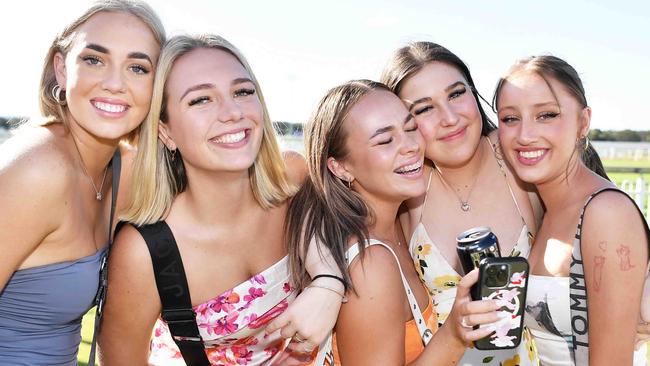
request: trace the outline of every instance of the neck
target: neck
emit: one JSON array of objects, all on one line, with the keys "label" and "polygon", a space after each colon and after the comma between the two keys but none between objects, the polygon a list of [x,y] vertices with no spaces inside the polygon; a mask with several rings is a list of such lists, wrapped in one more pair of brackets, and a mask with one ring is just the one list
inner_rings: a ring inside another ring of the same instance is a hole
[{"label": "neck", "polygon": [[371,236],[388,243],[396,244],[399,239],[396,235],[396,228],[395,223],[399,206],[402,202],[392,202],[382,201],[375,199],[366,199],[367,204],[374,214],[373,221],[369,227],[369,232]]},{"label": "neck", "polygon": [[187,169],[188,185],[186,189],[177,199],[184,210],[184,214],[197,224],[213,225],[217,223],[236,223],[242,216],[250,212],[250,208],[258,205],[253,195],[248,172],[209,172],[196,169],[186,165]]},{"label": "neck", "polygon": [[443,176],[445,181],[455,189],[459,189],[466,186],[471,189],[473,184],[476,180],[481,170],[481,168],[485,163],[486,157],[491,153],[489,145],[488,146],[489,141],[484,141],[486,137],[481,137],[479,144],[473,155],[465,162],[456,166],[446,166],[438,164],[434,161],[435,166]]},{"label": "neck", "polygon": [[584,195],[578,187],[586,187],[589,191],[594,190],[590,188],[594,173],[581,162],[577,159],[570,163],[566,172],[551,180],[540,184],[535,184],[541,198],[545,205],[548,212],[553,212],[565,209],[569,205],[575,201],[584,199]]},{"label": "neck", "polygon": [[73,119],[68,117],[69,125],[67,128],[72,145],[71,147],[73,156],[78,154],[86,172],[94,182],[100,182],[109,162],[118,147],[120,139],[106,139],[95,136],[79,126]]}]

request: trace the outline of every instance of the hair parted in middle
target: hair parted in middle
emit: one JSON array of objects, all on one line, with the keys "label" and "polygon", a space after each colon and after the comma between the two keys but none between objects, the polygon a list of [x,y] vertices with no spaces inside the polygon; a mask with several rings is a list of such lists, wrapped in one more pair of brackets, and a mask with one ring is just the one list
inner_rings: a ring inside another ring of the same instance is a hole
[{"label": "hair parted in middle", "polygon": [[465,63],[456,55],[446,48],[433,42],[420,41],[411,43],[397,50],[393,55],[384,69],[381,76],[380,81],[390,88],[395,94],[399,95],[404,82],[417,73],[428,64],[434,62],[441,62],[453,67],[458,70],[467,81],[470,90],[476,101],[482,122],[482,128],[481,135],[486,136],[492,131],[496,130],[496,125],[490,120],[482,106],[481,99],[486,100],[478,93],[470,72]]},{"label": "hair parted in middle", "polygon": [[179,35],[171,38],[162,49],[156,72],[150,112],[147,118],[140,128],[138,150],[134,165],[132,184],[132,195],[130,204],[122,219],[138,225],[150,224],[162,220],[168,212],[175,197],[186,189],[188,181],[180,152],[172,160],[172,153],[158,136],[158,123],[167,123],[166,105],[167,101],[165,88],[170,73],[176,60],[195,49],[215,49],[224,51],[235,57],[248,72],[254,85],[263,110],[263,134],[259,152],[248,172],[254,197],[263,208],[271,208],[283,202],[294,194],[298,188],[289,181],[286,168],[260,86],[251,68],[242,53],[233,45],[222,37],[215,35],[206,34],[197,36]]},{"label": "hair parted in middle", "polygon": [[[347,157],[347,132],[344,124],[351,109],[366,95],[374,90],[390,91],[384,84],[368,80],[353,80],[329,90],[320,101],[305,127],[305,147],[309,177],[291,202],[286,223],[286,235],[288,242],[291,273],[296,286],[303,289],[308,283],[305,267],[301,258],[305,258],[308,245],[313,239],[328,248],[345,280],[346,288],[351,287],[345,255],[349,238],[353,238],[362,244],[369,238],[368,227],[372,222],[373,214],[361,196],[348,186],[348,182],[337,177],[328,169],[328,157],[341,161]],[[363,255],[364,245],[359,245],[360,255]]]},{"label": "hair parted in middle", "polygon": [[[585,90],[579,75],[577,71],[570,64],[558,57],[551,55],[539,55],[518,60],[503,77],[500,78],[495,88],[492,105],[496,114],[498,107],[498,97],[505,82],[511,77],[518,73],[527,72],[534,73],[543,79],[561,110],[562,108],[558,100],[556,92],[549,81],[550,78],[560,83],[565,90],[577,101],[580,106],[584,108],[588,107]],[[589,144],[586,136],[577,141],[574,154],[577,150],[581,159],[587,167],[605,179],[610,180],[606,173],[605,169],[599,156],[593,145]]]}]

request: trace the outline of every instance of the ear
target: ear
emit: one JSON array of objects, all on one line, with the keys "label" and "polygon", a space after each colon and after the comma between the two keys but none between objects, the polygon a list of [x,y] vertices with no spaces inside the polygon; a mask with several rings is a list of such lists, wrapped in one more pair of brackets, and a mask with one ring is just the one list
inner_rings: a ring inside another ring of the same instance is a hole
[{"label": "ear", "polygon": [[169,150],[174,150],[177,148],[176,145],[173,140],[170,133],[168,124],[164,123],[161,121],[159,121],[158,126],[158,136]]},{"label": "ear", "polygon": [[349,182],[355,181],[353,175],[347,170],[343,164],[332,157],[328,157],[327,164],[329,170],[336,176],[340,179]]},{"label": "ear", "polygon": [[586,106],[587,107],[584,107],[580,114],[580,122],[579,120],[580,126],[579,135],[580,137],[584,137],[588,135],[589,130],[590,126],[591,115],[592,111],[590,107]]},{"label": "ear", "polygon": [[57,52],[53,58],[53,66],[57,83],[62,89],[65,89],[67,77],[65,62],[65,58],[61,52]]}]

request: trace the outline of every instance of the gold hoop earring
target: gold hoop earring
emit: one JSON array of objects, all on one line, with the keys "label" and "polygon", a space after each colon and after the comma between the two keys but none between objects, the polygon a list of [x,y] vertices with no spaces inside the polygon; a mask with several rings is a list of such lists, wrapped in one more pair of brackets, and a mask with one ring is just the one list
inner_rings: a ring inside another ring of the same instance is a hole
[{"label": "gold hoop earring", "polygon": [[584,150],[587,151],[590,143],[588,136],[585,136],[584,139]]},{"label": "gold hoop earring", "polygon": [[[61,106],[66,106],[67,102],[65,98],[65,90],[61,88],[57,83],[51,90],[51,94],[55,101]],[[62,96],[62,92],[63,94],[63,99]]]}]

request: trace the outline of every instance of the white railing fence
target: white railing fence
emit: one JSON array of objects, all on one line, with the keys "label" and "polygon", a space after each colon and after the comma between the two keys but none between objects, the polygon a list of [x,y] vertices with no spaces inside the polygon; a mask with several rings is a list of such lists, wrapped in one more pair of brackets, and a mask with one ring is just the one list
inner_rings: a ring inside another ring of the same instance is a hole
[{"label": "white railing fence", "polygon": [[640,176],[634,180],[623,180],[619,188],[621,189],[630,195],[644,214],[646,221],[650,221],[650,183],[646,181]]}]

